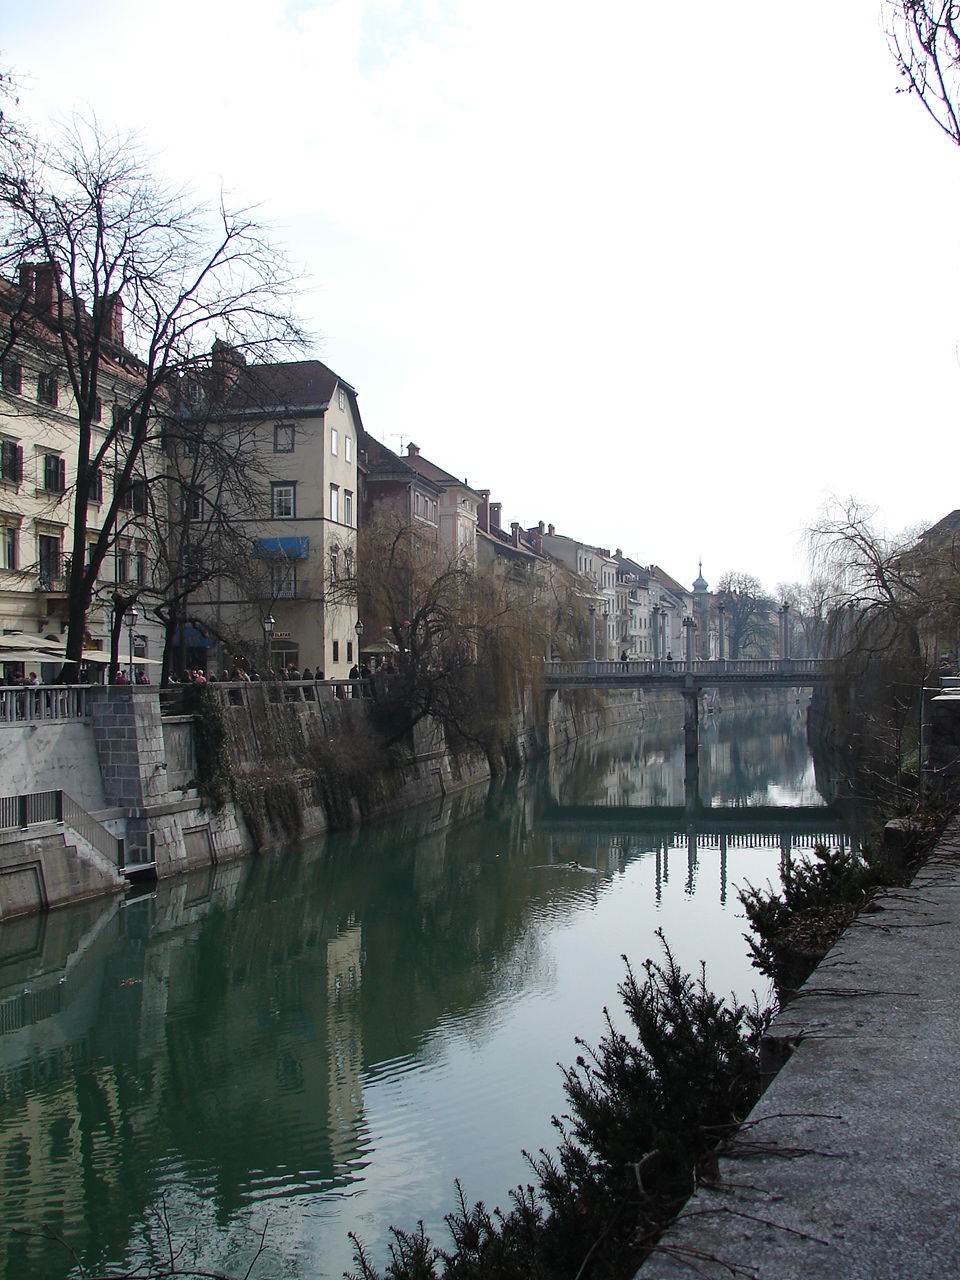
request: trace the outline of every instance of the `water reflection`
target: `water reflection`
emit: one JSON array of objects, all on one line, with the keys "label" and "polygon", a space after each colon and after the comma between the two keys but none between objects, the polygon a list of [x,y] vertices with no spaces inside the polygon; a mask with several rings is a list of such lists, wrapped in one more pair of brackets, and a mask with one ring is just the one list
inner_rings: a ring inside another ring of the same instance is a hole
[{"label": "water reflection", "polygon": [[[550,1114],[563,1108],[558,1062],[572,1059],[574,1034],[600,1038],[603,1004],[613,1001],[625,951],[638,961],[655,952],[654,929],[663,925],[683,964],[706,959],[714,986],[747,994],[755,982],[745,958],[729,880],[775,876],[783,847],[729,831],[724,838],[623,820],[615,812],[627,802],[683,805],[683,756],[672,725],[615,742],[596,743],[528,778],[470,791],[388,824],[310,842],[288,853],[220,867],[125,901],[91,904],[0,927],[0,1174],[3,1275],[63,1277],[71,1271],[64,1251],[10,1229],[49,1224],[69,1238],[88,1267],[123,1263],[158,1236],[150,1213],[164,1200],[177,1238],[199,1229],[201,1261],[243,1271],[255,1230],[270,1218],[267,1274],[335,1276],[350,1262],[346,1231],[357,1228],[377,1252],[390,1222],[438,1224],[452,1202],[454,1176],[464,1177],[468,1195],[496,1202],[528,1174],[520,1150],[551,1143]],[[789,717],[774,724],[764,771],[762,724],[745,719],[739,739],[731,716],[704,740],[709,795],[768,801],[774,789],[801,806],[810,800],[802,727]],[[557,816],[558,807],[605,807],[607,820]]]}]

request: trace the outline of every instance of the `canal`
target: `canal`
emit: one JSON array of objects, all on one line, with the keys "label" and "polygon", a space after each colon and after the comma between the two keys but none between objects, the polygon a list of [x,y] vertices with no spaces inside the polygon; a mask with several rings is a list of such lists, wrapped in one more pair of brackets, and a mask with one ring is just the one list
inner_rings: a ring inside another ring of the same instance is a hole
[{"label": "canal", "polygon": [[[62,1236],[86,1267],[130,1266],[165,1244],[164,1217],[187,1262],[243,1275],[264,1227],[266,1248],[255,1275],[337,1278],[352,1263],[348,1231],[359,1233],[374,1260],[383,1262],[390,1223],[440,1232],[460,1177],[467,1199],[503,1204],[511,1187],[530,1178],[522,1151],[554,1146],[551,1116],[565,1109],[559,1064],[576,1058],[575,1036],[600,1040],[605,1004],[615,1014],[624,953],[637,965],[661,953],[655,930],[662,929],[684,967],[706,963],[709,986],[745,998],[768,993],[747,959],[737,885],[777,880],[782,856],[821,837],[843,839],[835,819],[816,820],[817,796],[801,710],[790,697],[777,710],[708,715],[701,745],[700,795],[726,811],[724,823],[676,819],[685,797],[682,737],[676,722],[586,744],[517,778],[458,794],[396,819],[210,870],[120,901],[93,903],[0,926],[0,1275],[56,1280],[79,1273],[67,1250],[42,1231]],[[667,822],[648,812],[654,805],[670,810]],[[751,830],[751,811],[763,815],[762,830]]]}]

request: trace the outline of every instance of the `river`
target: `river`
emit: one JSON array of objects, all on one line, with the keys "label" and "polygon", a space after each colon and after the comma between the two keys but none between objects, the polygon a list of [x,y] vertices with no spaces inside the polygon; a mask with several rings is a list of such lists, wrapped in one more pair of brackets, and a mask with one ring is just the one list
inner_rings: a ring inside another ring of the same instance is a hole
[{"label": "river", "polygon": [[[555,1145],[551,1117],[565,1108],[559,1064],[576,1058],[575,1036],[600,1040],[605,1004],[615,1016],[625,953],[636,966],[660,955],[659,928],[685,967],[707,966],[708,985],[721,992],[768,994],[747,958],[736,886],[777,880],[784,850],[815,838],[817,796],[800,707],[789,700],[780,710],[707,716],[701,746],[700,795],[738,820],[719,831],[623,810],[684,804],[683,738],[675,723],[587,744],[518,778],[461,793],[399,818],[197,874],[121,900],[93,903],[0,925],[0,1275],[55,1280],[77,1273],[63,1244],[41,1238],[42,1225],[63,1236],[87,1267],[129,1266],[164,1244],[163,1216],[186,1261],[243,1274],[265,1226],[265,1251],[253,1275],[335,1278],[351,1265],[350,1230],[383,1262],[389,1223],[440,1231],[460,1177],[467,1199],[503,1204],[511,1187],[530,1178],[522,1152]],[[750,833],[750,811],[764,813],[764,834]],[[820,834],[840,839],[837,821],[825,819]]]}]

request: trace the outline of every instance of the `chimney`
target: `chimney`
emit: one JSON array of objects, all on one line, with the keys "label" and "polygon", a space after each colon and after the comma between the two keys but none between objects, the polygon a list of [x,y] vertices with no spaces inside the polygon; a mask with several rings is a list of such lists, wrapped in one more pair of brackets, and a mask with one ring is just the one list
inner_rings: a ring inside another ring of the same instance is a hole
[{"label": "chimney", "polygon": [[541,536],[545,533],[545,526],[542,520],[538,524],[538,531]]},{"label": "chimney", "polygon": [[19,272],[19,284],[32,298],[37,311],[49,311],[53,306],[59,285],[60,271],[54,262],[20,264]]},{"label": "chimney", "polygon": [[615,558],[622,558],[622,549],[618,547],[615,551]]},{"label": "chimney", "polygon": [[520,547],[520,523],[515,521],[511,523],[511,532],[513,544],[516,547]]},{"label": "chimney", "polygon": [[490,506],[489,502],[490,490],[480,490],[481,501],[477,510],[478,525],[481,530],[488,533],[490,532]]},{"label": "chimney", "polygon": [[52,262],[36,264],[34,276],[34,299],[38,310],[49,311],[53,307],[57,294],[60,276],[59,268]]},{"label": "chimney", "polygon": [[410,441],[407,446],[407,454],[411,457],[419,455],[420,451],[419,447]]},{"label": "chimney", "polygon": [[501,529],[501,522],[502,502],[490,503],[490,524],[493,529]]},{"label": "chimney", "polygon": [[240,375],[240,371],[246,364],[245,356],[230,344],[218,339],[214,341],[211,351],[211,392],[214,399],[222,398],[234,387]]},{"label": "chimney", "polygon": [[547,528],[547,532],[549,536],[554,536],[555,532],[555,526],[552,524],[548,524]]},{"label": "chimney", "polygon": [[122,346],[123,342],[123,302],[118,292],[105,297],[103,301],[105,316],[104,334],[108,340]]}]

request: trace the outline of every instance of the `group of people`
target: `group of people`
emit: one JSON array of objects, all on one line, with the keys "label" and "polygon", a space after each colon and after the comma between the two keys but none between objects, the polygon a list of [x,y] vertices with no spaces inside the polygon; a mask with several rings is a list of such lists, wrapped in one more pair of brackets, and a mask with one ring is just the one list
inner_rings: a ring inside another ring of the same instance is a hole
[{"label": "group of people", "polygon": [[[126,685],[130,684],[130,678],[126,668],[122,667],[115,668],[113,683],[119,685]],[[148,676],[141,666],[136,672],[134,678],[134,683],[138,685],[149,685],[150,681]]]}]

